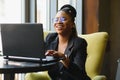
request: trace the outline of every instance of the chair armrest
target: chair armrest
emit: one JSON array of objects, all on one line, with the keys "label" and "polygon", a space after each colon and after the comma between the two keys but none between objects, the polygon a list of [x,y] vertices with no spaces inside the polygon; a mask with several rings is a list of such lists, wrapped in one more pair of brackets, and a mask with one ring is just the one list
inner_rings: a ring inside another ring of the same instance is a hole
[{"label": "chair armrest", "polygon": [[25,75],[25,80],[51,80],[49,76],[47,71],[44,71],[40,72],[28,73]]},{"label": "chair armrest", "polygon": [[[31,73],[27,73],[25,76],[25,80],[51,80],[49,76],[47,71],[42,71],[44,72],[39,72]],[[96,75],[95,78],[94,76],[92,80],[107,80],[106,76],[104,75]]]},{"label": "chair armrest", "polygon": [[104,75],[96,75],[95,78],[94,76],[92,80],[107,80],[106,76]]}]

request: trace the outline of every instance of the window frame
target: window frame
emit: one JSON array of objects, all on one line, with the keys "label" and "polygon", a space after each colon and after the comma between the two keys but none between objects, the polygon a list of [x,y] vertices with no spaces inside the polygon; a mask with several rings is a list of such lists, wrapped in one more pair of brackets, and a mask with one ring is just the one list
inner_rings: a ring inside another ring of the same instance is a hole
[{"label": "window frame", "polygon": [[[46,8],[47,12],[47,16],[46,20],[47,24],[46,22],[47,29],[45,30],[50,31],[54,31],[53,22],[52,23],[52,18],[54,18],[58,10],[58,3],[59,5],[58,0],[47,0],[47,7]],[[69,3],[76,8],[77,12],[77,15],[75,23],[76,23],[76,27],[78,34],[81,34],[82,32],[82,24],[83,26],[82,22],[83,24],[82,19],[82,0],[70,0]]]},{"label": "window frame", "polygon": [[26,23],[36,23],[37,19],[36,10],[37,12],[36,7],[37,9],[36,4],[36,0],[24,0],[23,5],[24,3],[24,8],[22,9],[24,9],[23,13],[24,17],[23,22]]},{"label": "window frame", "polygon": [[[71,0],[70,1],[69,3],[76,8],[77,12],[77,16],[75,21],[76,25],[77,33],[80,34],[82,33],[82,24],[83,26],[82,18],[83,20],[82,14],[82,10],[83,12],[82,7],[83,7],[82,4],[83,3],[82,0],[73,0],[75,1]],[[58,0],[53,0],[53,3],[51,0],[51,10],[50,10],[52,15],[49,15],[52,17],[49,19],[53,20],[52,19],[56,14],[58,10]],[[51,22],[51,26],[50,30],[54,31],[52,30],[54,30],[53,27],[52,20]],[[54,10],[52,9],[55,8]],[[57,6],[54,6],[55,5]]]}]

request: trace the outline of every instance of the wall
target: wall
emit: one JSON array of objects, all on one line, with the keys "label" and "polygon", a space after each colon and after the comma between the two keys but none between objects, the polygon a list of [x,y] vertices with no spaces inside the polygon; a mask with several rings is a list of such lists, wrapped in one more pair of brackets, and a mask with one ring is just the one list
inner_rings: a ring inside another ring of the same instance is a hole
[{"label": "wall", "polygon": [[120,59],[120,0],[111,0],[111,9],[109,10],[111,10],[110,14],[111,12],[111,16],[110,19],[111,17],[110,21],[111,19],[110,24],[111,28],[110,29],[110,34],[111,32],[110,36],[111,34],[110,40],[111,44],[110,47],[111,45],[110,52],[110,63],[111,61],[110,66],[111,66],[110,69],[110,77],[111,75],[110,79],[112,80],[116,80],[112,77],[115,77],[116,75],[117,62],[116,62],[119,57]]},{"label": "wall", "polygon": [[99,0],[84,0],[84,8],[83,13],[84,11],[83,16],[84,16],[83,23],[83,27],[84,25],[83,29],[83,33],[89,33],[98,32],[98,25],[99,27],[98,18],[98,12]]},{"label": "wall", "polygon": [[100,25],[99,27],[99,31],[107,31],[109,34],[109,39],[107,48],[105,56],[104,64],[102,73],[103,73],[107,76],[108,80],[115,80],[117,68],[117,63],[118,65],[117,61],[119,57],[120,59],[120,3],[119,5],[120,1],[120,0],[98,0],[100,1],[99,6],[99,21]]},{"label": "wall", "polygon": [[[118,58],[120,58],[120,0],[84,0],[84,16],[83,14],[84,18],[83,21],[85,29],[84,28],[84,33],[90,33],[98,31],[104,31],[108,32],[109,36],[109,38],[106,50],[105,55],[103,66],[101,74],[105,74],[106,75],[108,79],[106,80],[115,80],[117,68],[118,63],[117,62]],[[97,8],[98,10],[95,9]]]}]

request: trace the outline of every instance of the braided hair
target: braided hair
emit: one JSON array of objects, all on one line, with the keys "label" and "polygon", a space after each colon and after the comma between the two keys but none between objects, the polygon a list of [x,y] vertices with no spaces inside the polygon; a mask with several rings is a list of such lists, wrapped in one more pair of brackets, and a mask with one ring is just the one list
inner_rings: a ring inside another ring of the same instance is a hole
[{"label": "braided hair", "polygon": [[[60,11],[63,11],[68,14],[71,18],[71,19],[74,23],[76,15],[77,14],[76,9],[72,6],[68,4],[64,5],[60,8],[59,12]],[[73,36],[77,36],[77,32],[75,22],[72,30],[72,34]]]}]

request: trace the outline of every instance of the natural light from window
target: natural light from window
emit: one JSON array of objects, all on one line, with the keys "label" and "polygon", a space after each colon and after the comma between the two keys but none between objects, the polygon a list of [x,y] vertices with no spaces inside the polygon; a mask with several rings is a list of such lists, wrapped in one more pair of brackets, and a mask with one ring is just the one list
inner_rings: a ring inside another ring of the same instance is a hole
[{"label": "natural light from window", "polygon": [[[21,23],[22,21],[22,16],[21,5],[21,1],[23,0],[0,0],[0,24],[7,23]],[[1,32],[0,35],[0,51],[2,51],[1,38]]]},{"label": "natural light from window", "polygon": [[47,9],[47,0],[37,0],[37,23],[42,23],[45,31],[46,29],[47,31],[47,26],[48,28],[47,23],[47,14],[48,16]]},{"label": "natural light from window", "polygon": [[21,0],[0,0],[0,23],[21,23],[21,19],[22,21],[21,16],[21,12],[22,14],[21,9]]}]

